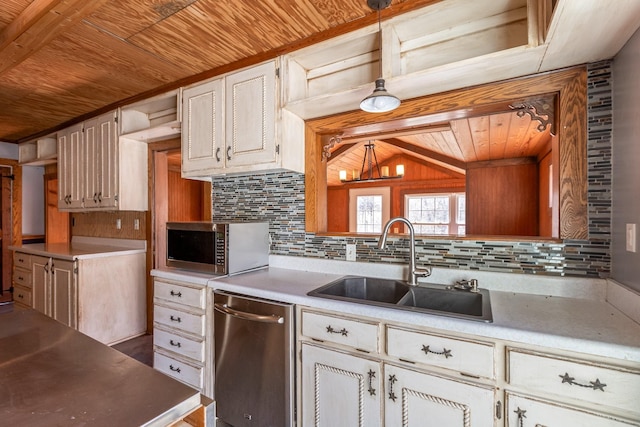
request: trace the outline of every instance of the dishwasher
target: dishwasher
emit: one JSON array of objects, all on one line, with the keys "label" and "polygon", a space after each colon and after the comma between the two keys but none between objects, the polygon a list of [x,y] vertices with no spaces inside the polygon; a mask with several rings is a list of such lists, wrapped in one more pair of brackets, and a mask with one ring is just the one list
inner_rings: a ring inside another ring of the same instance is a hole
[{"label": "dishwasher", "polygon": [[215,388],[216,412],[218,419],[234,427],[275,427],[292,426],[294,422],[294,371],[295,367],[293,305],[217,290],[214,293]]}]

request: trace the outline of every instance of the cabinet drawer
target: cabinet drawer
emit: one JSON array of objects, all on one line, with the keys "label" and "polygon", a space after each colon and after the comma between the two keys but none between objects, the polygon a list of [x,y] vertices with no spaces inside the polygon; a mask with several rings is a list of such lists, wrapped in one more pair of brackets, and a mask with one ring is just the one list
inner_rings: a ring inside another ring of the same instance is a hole
[{"label": "cabinet drawer", "polygon": [[205,308],[206,300],[206,287],[194,288],[167,282],[160,281],[156,280],[154,283],[154,297],[173,302],[199,308]]},{"label": "cabinet drawer", "polygon": [[558,396],[576,399],[639,413],[638,396],[640,396],[640,371],[634,371],[613,366],[598,364],[587,361],[571,359],[514,349],[508,349],[508,381],[511,385],[535,391],[545,396],[552,394]]},{"label": "cabinet drawer", "polygon": [[201,367],[196,367],[156,352],[154,354],[154,368],[168,375],[202,391],[204,383],[204,369]]},{"label": "cabinet drawer", "polygon": [[32,272],[21,268],[14,268],[13,273],[13,282],[20,285],[24,287],[31,288],[32,286]]},{"label": "cabinet drawer", "polygon": [[18,252],[14,252],[13,256],[13,260],[14,266],[28,270],[30,270],[31,269],[30,264],[31,260],[31,256],[29,254]]},{"label": "cabinet drawer", "polygon": [[161,324],[203,337],[205,334],[205,315],[192,314],[179,310],[158,305],[154,305],[154,321]]},{"label": "cabinet drawer", "polygon": [[406,361],[431,365],[445,368],[471,375],[488,378],[495,378],[494,359],[494,348],[492,344],[469,341],[457,338],[450,338],[442,336],[392,327],[387,327],[387,353],[391,356]]},{"label": "cabinet drawer", "polygon": [[203,363],[204,361],[205,350],[204,341],[191,339],[174,333],[155,328],[153,337],[154,345],[161,347],[169,351],[174,352]]},{"label": "cabinet drawer", "polygon": [[561,405],[555,402],[546,402],[541,400],[523,397],[507,392],[506,397],[506,427],[537,426],[543,427],[548,426],[577,427],[619,427],[640,426],[638,423],[632,423],[614,419],[609,416],[601,415],[594,412],[589,412],[582,410]]},{"label": "cabinet drawer", "polygon": [[310,338],[340,344],[347,345],[356,349],[363,350],[369,352],[378,352],[378,324],[370,322],[331,316],[329,315],[303,311],[302,314],[302,334]]},{"label": "cabinet drawer", "polygon": [[31,307],[31,289],[16,285],[14,288],[13,297],[15,301],[26,306]]}]

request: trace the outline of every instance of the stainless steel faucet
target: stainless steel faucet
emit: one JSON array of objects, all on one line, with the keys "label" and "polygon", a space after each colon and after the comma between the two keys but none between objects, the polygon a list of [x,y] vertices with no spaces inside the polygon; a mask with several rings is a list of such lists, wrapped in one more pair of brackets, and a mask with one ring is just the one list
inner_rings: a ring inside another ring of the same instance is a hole
[{"label": "stainless steel faucet", "polygon": [[423,269],[417,269],[415,260],[416,256],[415,245],[415,231],[411,222],[403,217],[396,217],[389,220],[386,224],[379,240],[378,245],[378,249],[384,249],[388,233],[391,225],[396,222],[401,222],[407,225],[409,229],[410,241],[409,270],[409,274],[408,283],[413,286],[417,286],[417,277],[428,277],[431,273],[431,268]]}]

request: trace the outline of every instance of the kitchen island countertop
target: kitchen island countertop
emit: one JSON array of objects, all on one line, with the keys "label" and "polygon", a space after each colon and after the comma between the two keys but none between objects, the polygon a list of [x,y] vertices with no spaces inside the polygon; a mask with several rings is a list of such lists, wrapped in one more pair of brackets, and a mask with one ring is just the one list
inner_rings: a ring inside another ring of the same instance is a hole
[{"label": "kitchen island countertop", "polygon": [[18,426],[49,426],[53,425],[78,426],[165,426],[180,419],[201,404],[199,392],[125,355],[34,310],[17,308],[0,314],[0,424]]}]

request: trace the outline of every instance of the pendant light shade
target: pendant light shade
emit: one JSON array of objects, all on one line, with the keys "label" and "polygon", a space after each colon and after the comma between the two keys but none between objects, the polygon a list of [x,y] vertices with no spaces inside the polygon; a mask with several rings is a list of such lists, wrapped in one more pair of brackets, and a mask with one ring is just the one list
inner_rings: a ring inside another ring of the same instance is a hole
[{"label": "pendant light shade", "polygon": [[379,64],[379,77],[375,82],[375,88],[372,93],[361,101],[360,107],[364,112],[381,113],[391,111],[397,108],[400,104],[400,100],[395,96],[387,92],[385,85],[385,81],[382,77],[382,37],[380,11],[389,6],[391,0],[368,0],[368,6],[372,9],[378,11],[378,33],[379,49],[380,53],[378,62]]},{"label": "pendant light shade", "polygon": [[400,104],[400,100],[396,97],[386,91],[384,79],[380,78],[375,81],[375,88],[372,94],[363,99],[360,104],[360,107],[363,111],[375,113],[380,112],[387,112],[396,109]]}]

